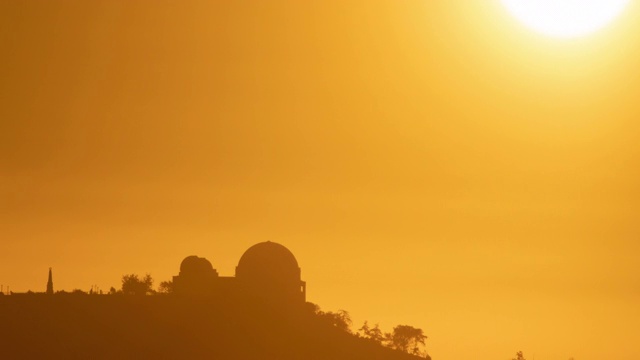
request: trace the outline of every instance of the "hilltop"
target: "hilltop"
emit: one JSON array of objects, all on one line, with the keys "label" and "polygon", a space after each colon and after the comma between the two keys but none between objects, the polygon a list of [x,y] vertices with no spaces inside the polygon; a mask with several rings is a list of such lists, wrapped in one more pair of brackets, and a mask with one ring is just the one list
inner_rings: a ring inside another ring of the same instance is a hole
[{"label": "hilltop", "polygon": [[41,293],[9,296],[0,296],[0,334],[2,355],[17,359],[190,359],[335,360],[350,359],[410,360],[419,358],[383,346],[344,331],[323,320],[306,306],[295,308],[274,307],[253,302],[218,298],[184,298],[168,295],[144,296],[65,294],[45,295]]}]

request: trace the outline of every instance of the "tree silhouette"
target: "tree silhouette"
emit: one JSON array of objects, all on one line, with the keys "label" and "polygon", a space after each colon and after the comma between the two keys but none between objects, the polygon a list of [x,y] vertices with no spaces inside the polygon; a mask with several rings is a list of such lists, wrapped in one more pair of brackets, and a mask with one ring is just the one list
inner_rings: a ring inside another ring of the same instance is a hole
[{"label": "tree silhouette", "polygon": [[339,310],[336,312],[332,312],[330,311],[326,312],[322,311],[318,305],[308,302],[307,305],[310,310],[317,316],[321,319],[330,324],[348,333],[352,333],[351,329],[352,321],[349,313],[345,310]]},{"label": "tree silhouette", "polygon": [[368,321],[365,321],[363,325],[359,330],[361,336],[378,344],[381,344],[385,340],[385,336],[379,327],[379,324],[377,324],[372,328],[369,326]]},{"label": "tree silhouette", "polygon": [[131,274],[122,276],[122,292],[126,295],[143,295],[155,293],[152,288],[153,280],[150,274],[146,274],[144,278],[140,279],[137,274]]},{"label": "tree silhouette", "polygon": [[425,346],[425,342],[427,338],[422,329],[417,328],[407,325],[399,325],[393,328],[393,332],[385,334],[385,339],[389,347],[411,354],[419,356],[429,356],[421,349]]},{"label": "tree silhouette", "polygon": [[511,360],[527,360],[524,357],[523,353],[524,352],[520,351],[516,353],[516,357]]},{"label": "tree silhouette", "polygon": [[168,294],[173,293],[174,291],[173,282],[171,281],[163,281],[159,284],[158,291],[159,293]]},{"label": "tree silhouette", "polygon": [[351,329],[352,321],[350,315],[347,311],[343,310],[339,310],[336,312],[325,312],[321,311],[317,314],[323,319],[328,322],[332,325],[348,333],[351,333]]}]

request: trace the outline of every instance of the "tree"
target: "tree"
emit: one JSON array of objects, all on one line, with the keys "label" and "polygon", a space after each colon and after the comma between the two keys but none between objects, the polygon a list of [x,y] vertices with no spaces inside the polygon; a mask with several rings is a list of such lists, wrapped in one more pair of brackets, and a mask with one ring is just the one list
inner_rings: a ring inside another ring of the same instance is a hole
[{"label": "tree", "polygon": [[320,311],[318,315],[326,321],[332,325],[348,333],[351,333],[351,329],[352,321],[350,315],[347,311],[343,310],[339,310],[336,312],[330,312],[332,311],[326,312]]},{"label": "tree", "polygon": [[159,284],[158,292],[161,293],[165,294],[169,294],[174,292],[173,282],[171,281],[164,281]]},{"label": "tree", "polygon": [[314,303],[310,302],[306,302],[305,305],[305,310],[315,315],[319,314],[321,311],[320,306]]},{"label": "tree", "polygon": [[326,312],[322,311],[318,305],[311,303],[307,303],[307,308],[313,313],[321,319],[326,322],[348,333],[351,333],[351,329],[352,321],[349,313],[345,310],[339,310],[336,312]]},{"label": "tree", "polygon": [[143,295],[155,293],[152,288],[153,280],[150,274],[146,274],[144,278],[140,279],[137,274],[131,274],[122,276],[122,292],[126,295]]},{"label": "tree", "polygon": [[419,356],[428,356],[423,349],[427,336],[424,334],[422,329],[417,328],[407,325],[399,325],[393,328],[393,332],[385,334],[385,339],[389,347],[411,354]]},{"label": "tree", "polygon": [[379,327],[379,324],[377,324],[372,328],[369,326],[368,321],[365,321],[363,325],[359,330],[361,336],[378,344],[381,344],[385,338],[383,333]]},{"label": "tree", "polygon": [[517,351],[516,357],[511,360],[527,360],[524,357],[523,353],[524,352],[520,351],[518,353]]}]

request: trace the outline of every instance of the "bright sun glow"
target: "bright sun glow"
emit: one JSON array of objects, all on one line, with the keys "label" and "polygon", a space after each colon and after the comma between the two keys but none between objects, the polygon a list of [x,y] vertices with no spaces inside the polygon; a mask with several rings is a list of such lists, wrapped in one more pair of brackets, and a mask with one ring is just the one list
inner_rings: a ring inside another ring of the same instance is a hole
[{"label": "bright sun glow", "polygon": [[624,9],[630,0],[501,0],[512,14],[527,26],[539,32],[550,36],[562,38],[573,38],[593,33],[613,21]]}]

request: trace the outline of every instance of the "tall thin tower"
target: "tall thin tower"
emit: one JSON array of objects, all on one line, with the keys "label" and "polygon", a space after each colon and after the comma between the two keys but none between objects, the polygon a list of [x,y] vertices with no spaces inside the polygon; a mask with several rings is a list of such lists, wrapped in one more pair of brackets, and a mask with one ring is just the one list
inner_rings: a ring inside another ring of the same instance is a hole
[{"label": "tall thin tower", "polygon": [[52,270],[53,269],[49,268],[48,280],[47,284],[47,288],[46,293],[48,294],[52,294],[54,293],[53,286],[52,274]]}]

